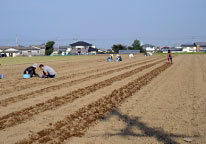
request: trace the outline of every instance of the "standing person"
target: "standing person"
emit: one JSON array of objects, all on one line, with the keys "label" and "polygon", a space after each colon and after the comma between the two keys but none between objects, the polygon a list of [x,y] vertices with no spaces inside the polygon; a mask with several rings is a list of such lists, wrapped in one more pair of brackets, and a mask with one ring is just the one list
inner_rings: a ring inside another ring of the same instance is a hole
[{"label": "standing person", "polygon": [[169,63],[173,64],[172,63],[172,55],[171,50],[168,50],[168,59]]},{"label": "standing person", "polygon": [[31,77],[38,77],[40,76],[36,73],[36,69],[38,65],[36,64],[32,64],[34,65],[27,68],[24,70],[24,74],[30,74]]},{"label": "standing person", "polygon": [[52,68],[48,66],[44,66],[43,64],[40,64],[39,67],[42,71],[43,69],[43,74],[42,78],[55,78],[56,76],[56,72],[55,72],[53,68],[52,70]]}]

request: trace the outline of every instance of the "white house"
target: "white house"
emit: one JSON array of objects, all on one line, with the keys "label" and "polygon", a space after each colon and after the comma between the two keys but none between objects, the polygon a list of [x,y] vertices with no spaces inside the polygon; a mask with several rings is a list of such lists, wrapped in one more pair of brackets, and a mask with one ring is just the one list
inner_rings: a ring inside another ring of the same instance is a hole
[{"label": "white house", "polygon": [[143,46],[145,51],[146,50],[148,52],[155,52],[156,47],[154,45],[148,44],[144,44]]},{"label": "white house", "polygon": [[196,47],[194,43],[185,43],[187,44],[183,44],[181,45],[183,53],[184,52],[196,52],[197,51]]},{"label": "white house", "polygon": [[9,57],[22,56],[36,56],[45,55],[45,48],[41,47],[34,46],[26,47],[10,46],[3,46],[1,47],[0,48],[0,53],[3,54],[7,54],[5,55]]}]

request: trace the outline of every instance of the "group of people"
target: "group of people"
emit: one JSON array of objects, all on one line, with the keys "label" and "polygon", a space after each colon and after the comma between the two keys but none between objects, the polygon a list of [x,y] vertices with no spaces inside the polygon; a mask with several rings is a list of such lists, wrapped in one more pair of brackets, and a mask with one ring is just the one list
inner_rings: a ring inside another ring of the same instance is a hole
[{"label": "group of people", "polygon": [[146,52],[145,51],[144,56],[152,56],[152,53],[150,52]]},{"label": "group of people", "polygon": [[[43,64],[40,64],[39,67],[43,72],[43,76],[42,74],[41,78],[55,78],[56,77],[56,73],[54,69],[49,66],[46,65],[45,67]],[[36,72],[36,70],[38,66],[37,64],[33,64],[33,65],[29,67],[24,70],[24,74],[28,74],[32,77],[39,77],[40,79],[40,77]],[[169,63],[173,64],[172,63],[172,55],[171,50],[168,50],[168,59]],[[122,57],[118,54],[116,56],[116,61],[122,61]],[[112,61],[113,59],[113,54],[112,54],[106,59]],[[132,55],[131,53],[129,56],[130,59],[134,57],[133,53]]]},{"label": "group of people", "polygon": [[[42,74],[41,78],[55,78],[56,77],[56,73],[54,69],[49,66],[46,65],[45,67],[43,64],[40,64],[39,67],[43,72],[43,76]],[[40,77],[36,72],[36,70],[38,66],[37,64],[33,64],[33,65],[29,67],[24,70],[24,74],[28,74],[32,77],[39,77],[40,79]]]},{"label": "group of people", "polygon": [[[119,61],[117,62],[122,61],[122,57],[118,54],[116,56],[116,61]],[[107,59],[107,61],[112,61],[113,59],[113,54],[111,54]]]}]

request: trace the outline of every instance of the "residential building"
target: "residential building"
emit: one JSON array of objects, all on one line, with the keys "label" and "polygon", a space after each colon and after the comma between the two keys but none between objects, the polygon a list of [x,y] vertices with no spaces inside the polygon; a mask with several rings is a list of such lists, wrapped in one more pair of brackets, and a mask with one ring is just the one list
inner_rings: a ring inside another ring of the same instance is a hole
[{"label": "residential building", "polygon": [[195,42],[194,45],[196,46],[197,50],[197,52],[206,52],[206,42]]},{"label": "residential building", "polygon": [[143,46],[145,51],[149,52],[153,52],[151,53],[155,52],[156,48],[154,45],[148,44],[144,44]]},{"label": "residential building", "polygon": [[194,43],[185,43],[187,44],[182,44],[181,46],[183,50],[183,52],[196,52],[197,51],[196,47]]},{"label": "residential building", "polygon": [[19,46],[1,46],[0,49],[0,54],[7,54],[5,55],[9,57],[22,56],[36,56],[45,55],[45,48],[41,46],[31,46],[27,47]]},{"label": "residential building", "polygon": [[85,54],[96,54],[98,51],[98,49],[93,45],[83,41],[80,41],[76,42],[72,44],[70,44],[70,53],[73,54],[80,54],[78,55],[82,54],[84,55]]}]

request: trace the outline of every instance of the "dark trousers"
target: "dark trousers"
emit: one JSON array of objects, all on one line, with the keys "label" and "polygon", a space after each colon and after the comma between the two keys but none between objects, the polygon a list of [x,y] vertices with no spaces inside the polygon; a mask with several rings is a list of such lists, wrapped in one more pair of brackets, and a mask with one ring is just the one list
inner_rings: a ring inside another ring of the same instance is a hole
[{"label": "dark trousers", "polygon": [[[43,78],[55,78],[56,75],[51,75],[48,73],[49,74],[45,77]],[[45,72],[43,71],[44,76],[45,76]]]}]

